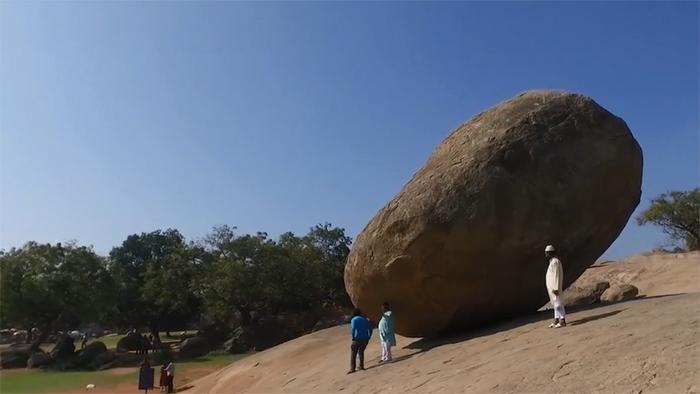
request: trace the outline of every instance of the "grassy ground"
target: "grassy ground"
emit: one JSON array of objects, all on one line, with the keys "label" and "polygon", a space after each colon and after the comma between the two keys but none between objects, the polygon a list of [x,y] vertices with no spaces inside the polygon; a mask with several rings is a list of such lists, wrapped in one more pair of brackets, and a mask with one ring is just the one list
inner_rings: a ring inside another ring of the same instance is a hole
[{"label": "grassy ground", "polygon": [[[133,381],[134,392],[138,392],[137,387],[138,368],[125,368],[118,371],[112,370],[77,372],[67,372],[32,370],[8,370],[0,371],[0,393],[5,394],[74,392],[85,388],[87,384],[91,383],[102,388],[119,385],[129,381]],[[224,354],[222,355],[212,355],[176,364],[177,372],[176,377],[186,375],[188,371],[210,367],[214,369],[224,366],[245,356],[246,355],[236,355]],[[159,372],[156,371],[156,379]]]}]

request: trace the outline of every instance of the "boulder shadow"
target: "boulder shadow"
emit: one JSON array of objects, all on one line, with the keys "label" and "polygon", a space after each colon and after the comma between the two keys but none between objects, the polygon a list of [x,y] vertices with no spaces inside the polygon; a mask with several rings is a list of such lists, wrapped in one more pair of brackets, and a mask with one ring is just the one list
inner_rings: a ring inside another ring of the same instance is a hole
[{"label": "boulder shadow", "polygon": [[[421,338],[403,347],[405,349],[418,350],[407,357],[412,357],[420,353],[445,345],[453,344],[484,336],[488,336],[499,332],[508,330],[525,325],[552,319],[552,309],[547,309],[528,315],[516,317],[510,320],[498,322],[493,324],[459,333],[447,334],[441,337],[427,338]],[[651,296],[646,296],[642,295],[629,300],[612,303],[597,303],[585,305],[567,306],[566,310],[568,314],[585,311],[638,300],[671,297],[685,295],[686,293]],[[582,324],[614,315],[626,309],[603,313],[596,315],[583,318],[569,324],[574,325]]]}]

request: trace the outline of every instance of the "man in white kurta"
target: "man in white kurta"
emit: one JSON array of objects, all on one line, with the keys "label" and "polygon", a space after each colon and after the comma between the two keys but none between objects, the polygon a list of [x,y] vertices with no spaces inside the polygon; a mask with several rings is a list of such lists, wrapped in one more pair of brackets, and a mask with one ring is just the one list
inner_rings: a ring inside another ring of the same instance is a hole
[{"label": "man in white kurta", "polygon": [[562,299],[563,285],[563,269],[561,261],[557,258],[555,248],[551,245],[547,245],[545,249],[545,254],[549,261],[549,264],[546,275],[546,286],[549,296],[551,304],[554,310],[554,322],[549,325],[550,328],[558,328],[566,326],[565,315],[565,311]]}]

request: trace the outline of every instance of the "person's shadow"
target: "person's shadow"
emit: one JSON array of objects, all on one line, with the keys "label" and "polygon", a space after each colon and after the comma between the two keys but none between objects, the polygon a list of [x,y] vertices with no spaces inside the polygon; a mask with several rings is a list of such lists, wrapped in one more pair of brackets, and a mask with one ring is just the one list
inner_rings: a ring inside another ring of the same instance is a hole
[{"label": "person's shadow", "polygon": [[587,323],[593,321],[613,316],[627,309],[625,308],[626,309],[622,309],[605,313],[603,313],[582,318],[572,322],[571,322],[566,325],[573,326],[574,326]]}]

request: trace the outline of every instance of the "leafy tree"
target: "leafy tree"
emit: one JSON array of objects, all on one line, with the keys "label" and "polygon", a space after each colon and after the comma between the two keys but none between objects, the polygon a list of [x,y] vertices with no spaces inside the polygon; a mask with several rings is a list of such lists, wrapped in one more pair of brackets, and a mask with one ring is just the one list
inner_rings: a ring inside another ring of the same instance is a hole
[{"label": "leafy tree", "polygon": [[111,301],[110,297],[113,292],[113,283],[107,271],[104,259],[95,254],[91,248],[70,243],[63,245],[39,244],[35,242],[30,242],[19,248],[13,248],[0,254],[0,320],[3,326],[16,325],[30,329],[38,326],[44,336],[54,329],[68,329],[75,328],[81,324],[103,320],[111,311]]},{"label": "leafy tree", "polygon": [[170,330],[183,327],[193,316],[198,316],[201,304],[199,294],[194,287],[201,268],[199,264],[203,261],[199,257],[201,250],[186,244],[183,236],[175,229],[130,235],[119,247],[114,247],[110,253],[109,270],[117,284],[116,303],[117,313],[116,323],[123,327],[149,327],[154,336],[161,330]]},{"label": "leafy tree", "polygon": [[205,298],[208,309],[218,319],[230,318],[235,310],[239,313],[243,324],[250,324],[258,316],[303,310],[324,304],[346,303],[347,296],[345,292],[342,277],[350,239],[346,237],[343,230],[325,224],[314,227],[305,237],[298,237],[290,232],[281,235],[277,241],[269,239],[265,232],[254,235],[236,236],[234,228],[226,226],[215,227],[213,233],[204,238],[207,249],[216,257],[205,291]]},{"label": "leafy tree", "polygon": [[683,241],[688,250],[700,250],[700,187],[689,191],[674,191],[663,194],[652,200],[650,207],[640,215],[637,219],[639,225],[650,223],[658,226],[675,241]]},{"label": "leafy tree", "polygon": [[352,241],[350,237],[346,236],[343,228],[334,227],[329,223],[315,225],[304,238],[311,245],[320,253],[319,260],[319,268],[322,272],[323,301],[330,304],[347,306],[351,305],[349,297],[345,289],[343,276],[345,266],[350,250],[350,246]]}]

